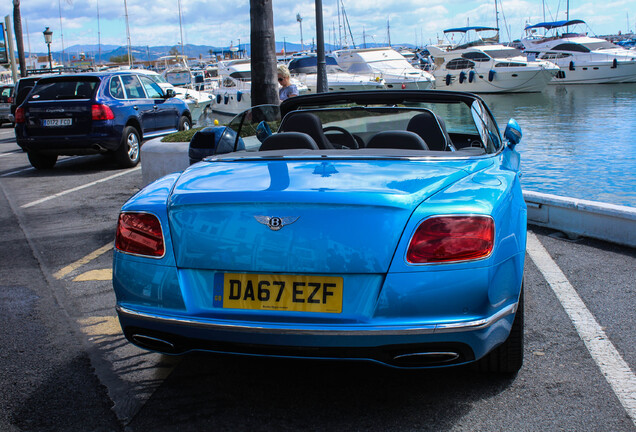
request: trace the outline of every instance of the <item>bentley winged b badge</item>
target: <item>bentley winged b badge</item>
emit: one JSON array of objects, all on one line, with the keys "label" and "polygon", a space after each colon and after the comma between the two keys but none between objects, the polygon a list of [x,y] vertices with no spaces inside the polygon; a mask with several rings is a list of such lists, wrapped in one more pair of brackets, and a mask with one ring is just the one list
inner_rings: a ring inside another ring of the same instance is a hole
[{"label": "bentley winged b badge", "polygon": [[271,230],[276,231],[280,230],[284,226],[294,223],[300,217],[280,217],[258,216],[253,217],[260,223],[269,227]]}]

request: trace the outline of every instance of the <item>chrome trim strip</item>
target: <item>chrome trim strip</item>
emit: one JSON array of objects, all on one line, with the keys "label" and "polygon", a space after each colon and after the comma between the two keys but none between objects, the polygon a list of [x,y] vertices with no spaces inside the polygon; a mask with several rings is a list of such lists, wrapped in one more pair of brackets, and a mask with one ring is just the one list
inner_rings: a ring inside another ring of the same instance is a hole
[{"label": "chrome trim strip", "polygon": [[324,336],[395,335],[430,334],[480,330],[490,326],[508,315],[516,312],[519,303],[513,303],[488,318],[471,321],[432,325],[416,326],[403,326],[361,327],[357,329],[352,326],[345,327],[341,326],[331,326],[331,328],[311,329],[288,328],[280,326],[269,327],[247,324],[234,324],[208,321],[199,319],[171,317],[137,311],[118,305],[116,309],[119,315],[126,315],[133,318],[173,325],[188,326],[217,331],[225,331],[288,335],[320,335]]}]

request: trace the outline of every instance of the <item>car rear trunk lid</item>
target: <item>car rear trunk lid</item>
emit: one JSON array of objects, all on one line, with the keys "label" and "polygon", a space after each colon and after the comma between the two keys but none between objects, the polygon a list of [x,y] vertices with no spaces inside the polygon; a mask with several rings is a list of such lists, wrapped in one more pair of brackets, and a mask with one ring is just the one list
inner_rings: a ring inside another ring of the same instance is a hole
[{"label": "car rear trunk lid", "polygon": [[460,164],[439,162],[370,160],[306,160],[301,161],[274,161],[214,162],[198,165],[185,172],[174,187],[168,205],[170,228],[177,266],[181,268],[233,271],[341,274],[346,273],[386,273],[403,230],[413,210],[431,195],[469,174]]}]

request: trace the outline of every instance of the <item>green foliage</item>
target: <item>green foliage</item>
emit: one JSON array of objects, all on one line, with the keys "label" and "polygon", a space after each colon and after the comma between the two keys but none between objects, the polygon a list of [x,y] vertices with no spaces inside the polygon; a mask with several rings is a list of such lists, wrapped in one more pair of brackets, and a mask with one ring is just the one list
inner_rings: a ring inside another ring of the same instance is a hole
[{"label": "green foliage", "polygon": [[202,126],[198,128],[194,128],[187,130],[177,132],[163,137],[162,142],[190,142],[194,134],[203,128]]},{"label": "green foliage", "polygon": [[[109,61],[113,63],[128,63],[128,54],[124,54],[124,55],[117,56],[113,56],[109,58]],[[135,60],[133,56],[132,59],[133,62]]]}]

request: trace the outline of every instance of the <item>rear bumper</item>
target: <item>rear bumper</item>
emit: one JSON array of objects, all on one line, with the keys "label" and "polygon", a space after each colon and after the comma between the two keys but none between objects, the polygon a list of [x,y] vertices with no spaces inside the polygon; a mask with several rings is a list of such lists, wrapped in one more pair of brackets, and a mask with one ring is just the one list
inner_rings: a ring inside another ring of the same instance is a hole
[{"label": "rear bumper", "polygon": [[17,144],[26,151],[33,151],[48,154],[70,155],[95,154],[116,150],[121,145],[121,136],[114,136],[111,134],[92,134],[76,136],[55,136],[51,137],[43,136],[34,137],[26,136],[22,133],[16,133],[17,137]]},{"label": "rear bumper", "polygon": [[249,355],[330,359],[368,360],[396,367],[437,367],[461,364],[476,360],[504,341],[508,336],[517,307],[516,302],[503,308],[492,315],[477,320],[420,325],[378,326],[361,324],[343,325],[291,325],[255,322],[234,322],[145,312],[118,305],[117,310],[122,328],[128,340],[143,348],[170,354],[179,354],[191,351],[207,351]]}]

